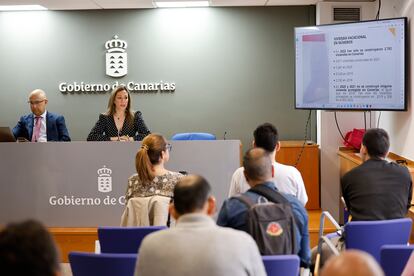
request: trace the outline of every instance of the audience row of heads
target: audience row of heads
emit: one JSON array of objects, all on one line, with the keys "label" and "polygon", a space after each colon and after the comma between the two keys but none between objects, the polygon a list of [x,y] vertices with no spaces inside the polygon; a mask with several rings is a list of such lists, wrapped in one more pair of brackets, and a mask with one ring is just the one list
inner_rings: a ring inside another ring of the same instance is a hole
[{"label": "audience row of heads", "polygon": [[[40,223],[34,220],[31,220],[20,223],[13,223],[6,226],[0,233],[0,271],[5,275],[10,275],[55,276],[60,275],[60,269],[59,256],[56,245],[53,238],[44,226]],[[170,207],[171,214],[176,218],[186,214],[195,213],[202,213],[208,215],[214,214],[215,202],[211,194],[211,187],[203,177],[195,175],[191,175],[181,179],[174,189],[174,202]],[[345,275],[362,276],[380,276],[384,275],[380,267],[373,257],[365,252],[354,250],[348,250],[343,252],[338,256],[333,257],[328,260],[321,272],[320,276],[328,276],[332,275],[339,276]]]},{"label": "audience row of heads", "polygon": [[[272,163],[274,157],[274,153],[280,149],[279,135],[277,130],[271,123],[265,123],[257,127],[253,133],[254,137],[253,145],[254,149],[260,148],[261,150],[249,150],[244,157],[243,164],[245,171],[246,180],[261,181],[265,181],[274,175]],[[169,154],[171,147],[166,138],[160,134],[149,134],[142,142],[141,147],[136,155],[135,163],[137,172],[141,179],[148,182],[154,178],[154,165],[162,165],[169,160]],[[389,136],[385,130],[376,128],[367,130],[363,138],[361,150],[363,157],[370,158],[386,158],[390,147]]]},{"label": "audience row of heads", "polygon": [[[44,226],[34,221],[29,221],[19,224],[12,224],[6,227],[0,234],[0,270],[8,275],[57,275],[59,271],[58,253],[52,238]],[[180,179],[174,188],[173,201],[170,206],[170,213],[176,220],[185,214],[200,213],[211,216],[215,213],[216,206],[211,187],[206,179],[198,175],[190,175]],[[264,149],[258,146],[262,143],[271,142],[273,146],[273,151],[277,149],[278,140],[274,138],[275,128],[269,124],[265,124],[258,127],[255,132],[255,148],[248,150],[244,156],[243,163],[246,178],[251,185],[263,182],[272,177],[272,167],[271,147]],[[381,269],[372,257],[365,253],[348,251],[328,261],[322,271],[321,275],[383,275]],[[136,158],[137,171],[146,167],[149,179],[153,176],[153,166],[168,161],[169,149],[167,141],[162,135],[152,134],[145,138]],[[375,131],[369,130],[364,138],[364,145],[368,150],[374,143],[373,147],[380,151],[367,151],[372,156],[383,156],[389,150],[381,151],[381,146],[389,147],[388,136],[383,130]],[[266,133],[273,133],[273,135],[258,135],[262,131]],[[373,143],[372,139],[379,141]]]}]

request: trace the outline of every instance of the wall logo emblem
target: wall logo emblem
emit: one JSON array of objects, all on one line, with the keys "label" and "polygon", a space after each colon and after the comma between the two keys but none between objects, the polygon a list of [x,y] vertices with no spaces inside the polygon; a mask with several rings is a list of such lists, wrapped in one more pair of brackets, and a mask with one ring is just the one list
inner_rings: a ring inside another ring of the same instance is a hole
[{"label": "wall logo emblem", "polygon": [[106,75],[113,77],[122,77],[127,75],[127,55],[126,51],[127,47],[127,42],[119,39],[117,35],[115,35],[112,40],[108,40],[105,44],[105,48],[107,49],[106,58]]},{"label": "wall logo emblem", "polygon": [[111,173],[112,175],[112,170],[103,166],[103,168],[97,170],[98,176],[98,191],[101,192],[105,193],[113,191],[112,190],[112,180]]}]

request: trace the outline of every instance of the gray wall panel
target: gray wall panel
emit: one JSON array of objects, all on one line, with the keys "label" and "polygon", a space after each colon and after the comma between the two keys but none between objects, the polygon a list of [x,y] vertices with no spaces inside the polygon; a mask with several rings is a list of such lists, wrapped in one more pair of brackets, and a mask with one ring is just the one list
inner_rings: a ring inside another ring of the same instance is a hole
[{"label": "gray wall panel", "polygon": [[[253,7],[225,8],[76,11],[16,12],[0,12],[0,58],[2,66],[0,77],[2,85],[0,93],[0,125],[14,126],[20,115],[28,113],[27,95],[33,88],[42,88],[48,93],[49,101],[48,109],[65,115],[71,136],[75,140],[85,140],[89,131],[107,104],[108,94],[84,95],[62,95],[58,90],[58,82],[84,81],[91,83],[107,83],[116,80],[105,75],[105,52],[104,43],[116,34],[128,42],[128,75],[119,80],[124,81],[150,82],[163,80],[177,83],[177,88],[174,94],[134,94],[132,98],[134,108],[142,111],[146,122],[152,131],[160,132],[169,137],[176,132],[199,131],[211,132],[222,138],[223,132],[228,131],[227,138],[240,139],[245,146],[250,143],[252,130],[261,122],[270,121],[278,126],[282,139],[299,139],[303,137],[307,111],[294,111],[294,62],[293,27],[314,24],[314,6],[301,7]],[[314,135],[315,126],[313,122],[311,129]]]}]

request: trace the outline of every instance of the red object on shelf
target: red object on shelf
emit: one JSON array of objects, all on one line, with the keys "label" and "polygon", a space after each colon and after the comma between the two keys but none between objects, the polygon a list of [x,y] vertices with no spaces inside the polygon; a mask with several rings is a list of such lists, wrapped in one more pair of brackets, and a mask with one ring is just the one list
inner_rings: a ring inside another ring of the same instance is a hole
[{"label": "red object on shelf", "polygon": [[351,131],[347,132],[347,135],[346,133],[345,138],[344,145],[348,147],[352,147],[359,150],[361,147],[362,141],[365,131],[365,129],[355,129],[355,128]]}]

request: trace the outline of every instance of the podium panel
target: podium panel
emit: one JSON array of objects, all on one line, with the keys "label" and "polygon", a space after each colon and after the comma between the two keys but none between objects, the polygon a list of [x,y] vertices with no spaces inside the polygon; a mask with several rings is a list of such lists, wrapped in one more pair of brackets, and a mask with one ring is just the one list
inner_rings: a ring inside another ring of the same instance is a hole
[{"label": "podium panel", "polygon": [[[304,145],[302,141],[281,141],[281,146],[280,150],[276,155],[277,162],[284,164],[293,166],[297,163],[297,168],[301,174],[304,182],[308,197],[308,201],[305,207],[308,210],[320,210],[320,171],[319,146],[313,143]],[[299,155],[300,157],[298,164],[297,162]]]},{"label": "podium panel", "polygon": [[[135,156],[140,146],[140,142],[72,142],[70,143],[0,143],[0,173],[2,177],[0,190],[0,224],[31,218],[39,220],[49,227],[80,227],[115,226],[119,225],[125,202],[125,195],[128,177],[135,172]],[[215,141],[171,141],[172,149],[166,168],[173,171],[184,171],[204,176],[209,182],[216,197],[218,209],[227,196],[232,174],[239,167],[240,161],[240,140],[217,140]]]}]

